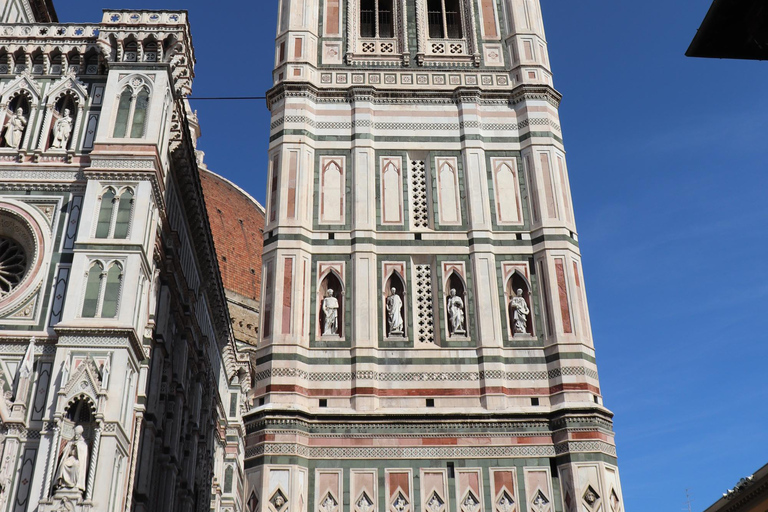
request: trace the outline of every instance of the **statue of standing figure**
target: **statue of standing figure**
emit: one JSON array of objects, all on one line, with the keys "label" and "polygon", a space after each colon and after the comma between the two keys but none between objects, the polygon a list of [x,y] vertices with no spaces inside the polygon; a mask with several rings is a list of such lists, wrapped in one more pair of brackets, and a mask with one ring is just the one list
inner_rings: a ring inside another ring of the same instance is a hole
[{"label": "statue of standing figure", "polygon": [[5,132],[4,139],[8,147],[15,149],[19,149],[21,145],[23,133],[27,123],[27,119],[22,108],[17,108],[15,113],[9,113],[9,117],[5,127]]},{"label": "statue of standing figure", "polygon": [[73,119],[70,115],[70,109],[64,109],[60,118],[55,122],[53,130],[53,138],[52,147],[55,149],[67,149],[67,145],[73,128]]},{"label": "statue of standing figure", "polygon": [[530,310],[526,301],[523,295],[523,289],[516,289],[516,295],[511,299],[510,306],[513,312],[513,326],[515,335],[528,333],[528,315],[530,314]]},{"label": "statue of standing figure", "polygon": [[83,432],[83,426],[77,425],[74,430],[74,437],[64,447],[59,463],[54,481],[56,490],[70,491],[85,492],[88,469],[88,445],[82,436]]},{"label": "statue of standing figure", "polygon": [[339,331],[338,326],[338,314],[339,304],[338,299],[334,297],[334,289],[328,289],[322,304],[322,308],[324,315],[324,323],[323,336],[331,336],[338,335]]},{"label": "statue of standing figure", "polygon": [[390,293],[386,300],[386,306],[389,330],[389,336],[402,335],[404,334],[404,325],[402,313],[403,301],[397,293],[396,288],[392,287]]},{"label": "statue of standing figure", "polygon": [[461,297],[458,296],[456,289],[451,289],[448,299],[448,315],[451,325],[451,335],[466,335],[465,324],[464,303]]}]

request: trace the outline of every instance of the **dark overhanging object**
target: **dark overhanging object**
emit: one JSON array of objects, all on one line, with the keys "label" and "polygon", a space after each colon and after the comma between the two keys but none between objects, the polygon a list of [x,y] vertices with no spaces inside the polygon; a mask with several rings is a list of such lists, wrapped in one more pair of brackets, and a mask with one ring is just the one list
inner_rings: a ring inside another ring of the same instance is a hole
[{"label": "dark overhanging object", "polygon": [[768,60],[768,3],[764,0],[714,0],[701,26],[686,53],[690,57],[722,58],[735,59]]}]

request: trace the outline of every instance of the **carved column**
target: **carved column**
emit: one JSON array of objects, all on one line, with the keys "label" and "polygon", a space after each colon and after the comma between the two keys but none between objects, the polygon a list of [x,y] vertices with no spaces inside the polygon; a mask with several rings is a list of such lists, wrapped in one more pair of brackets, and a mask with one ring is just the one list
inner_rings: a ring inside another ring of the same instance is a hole
[{"label": "carved column", "polygon": [[45,477],[45,482],[43,488],[45,494],[43,499],[47,499],[52,493],[51,484],[52,486],[51,480],[56,464],[58,457],[58,448],[60,443],[61,431],[59,420],[58,418],[54,420],[53,429],[53,441],[51,445],[47,471]]},{"label": "carved column", "polygon": [[93,487],[95,478],[99,452],[102,424],[100,421],[95,430],[91,458],[91,463],[89,468],[87,485],[86,496],[86,501],[91,501],[93,494]]}]

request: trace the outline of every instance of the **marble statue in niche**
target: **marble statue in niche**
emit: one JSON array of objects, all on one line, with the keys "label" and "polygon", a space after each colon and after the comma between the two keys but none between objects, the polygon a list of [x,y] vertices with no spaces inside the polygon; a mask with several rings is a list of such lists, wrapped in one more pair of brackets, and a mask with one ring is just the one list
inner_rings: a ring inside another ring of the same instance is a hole
[{"label": "marble statue in niche", "polygon": [[52,147],[55,149],[66,149],[72,132],[74,120],[70,115],[70,109],[64,109],[62,115],[55,122],[53,130],[53,138]]},{"label": "marble statue in niche", "polygon": [[448,314],[451,330],[451,335],[466,335],[465,324],[464,302],[461,297],[457,295],[456,289],[451,289],[450,292],[447,303]]},{"label": "marble statue in niche", "polygon": [[392,287],[389,295],[386,300],[386,304],[387,318],[389,330],[388,329],[389,336],[404,336],[404,325],[402,313],[403,305],[402,298],[398,295],[396,287]]},{"label": "marble statue in niche", "polygon": [[23,133],[27,123],[27,119],[22,108],[17,108],[15,113],[9,113],[9,117],[5,127],[5,132],[4,139],[7,146],[14,149],[19,149],[21,145]]},{"label": "marble statue in niche", "polygon": [[514,335],[524,335],[528,333],[528,316],[530,313],[529,307],[523,295],[523,289],[517,289],[515,295],[510,302],[510,307],[513,313],[513,329]]},{"label": "marble statue in niche", "polygon": [[322,304],[322,310],[324,314],[324,323],[323,336],[335,336],[339,335],[338,315],[339,303],[338,299],[334,295],[334,289],[328,289]]},{"label": "marble statue in niche", "polygon": [[56,472],[54,481],[57,495],[62,492],[73,491],[80,494],[84,493],[86,489],[86,483],[88,471],[88,459],[89,451],[88,446],[83,436],[83,426],[77,425],[74,430],[74,437],[65,446],[62,452]]}]

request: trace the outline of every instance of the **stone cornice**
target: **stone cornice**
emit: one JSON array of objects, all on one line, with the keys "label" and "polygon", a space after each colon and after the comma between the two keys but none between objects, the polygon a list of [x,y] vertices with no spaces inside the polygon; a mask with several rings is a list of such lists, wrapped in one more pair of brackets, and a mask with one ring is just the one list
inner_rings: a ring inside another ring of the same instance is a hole
[{"label": "stone cornice", "polygon": [[369,86],[357,86],[320,88],[310,82],[282,82],[267,92],[267,106],[271,109],[274,104],[289,98],[305,98],[317,103],[350,103],[356,101],[367,101],[379,104],[456,104],[467,102],[513,105],[525,100],[545,100],[557,108],[563,98],[555,89],[547,85],[530,85],[524,84],[508,90],[486,89],[479,87],[460,87],[444,90],[414,89],[379,89]]}]

